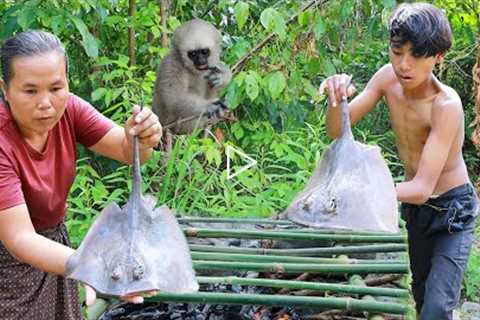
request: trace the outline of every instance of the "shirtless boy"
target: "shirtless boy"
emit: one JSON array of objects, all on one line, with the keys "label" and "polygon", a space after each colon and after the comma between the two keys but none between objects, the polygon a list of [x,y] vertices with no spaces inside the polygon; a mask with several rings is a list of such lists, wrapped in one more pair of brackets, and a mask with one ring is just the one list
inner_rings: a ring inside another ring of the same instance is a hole
[{"label": "shirtless boy", "polygon": [[[390,63],[378,70],[361,93],[350,102],[350,117],[353,124],[373,109],[380,99],[384,98],[389,109],[392,126],[396,139],[399,156],[405,167],[405,181],[396,185],[397,198],[402,204],[402,218],[406,220],[409,242],[410,265],[413,277],[412,286],[417,311],[421,320],[452,319],[453,310],[459,299],[462,278],[474,236],[475,218],[478,213],[478,199],[471,185],[462,153],[462,146],[464,139],[464,117],[461,100],[455,90],[441,83],[431,71],[451,46],[451,31],[448,21],[441,10],[429,3],[401,4],[393,14],[390,23]],[[338,137],[341,129],[340,101],[349,95],[350,76],[342,74],[330,77],[322,83],[321,90],[328,94],[329,106],[327,113],[327,134],[333,138]]]}]

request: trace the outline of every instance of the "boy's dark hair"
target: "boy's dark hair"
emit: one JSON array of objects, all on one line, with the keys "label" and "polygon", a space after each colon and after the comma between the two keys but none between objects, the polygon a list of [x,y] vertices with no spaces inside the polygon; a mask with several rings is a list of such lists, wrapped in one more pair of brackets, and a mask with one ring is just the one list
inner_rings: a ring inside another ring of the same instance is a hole
[{"label": "boy's dark hair", "polygon": [[27,30],[29,31],[22,32],[8,39],[1,45],[0,52],[0,62],[2,73],[2,78],[7,85],[13,77],[12,63],[14,58],[19,57],[29,57],[55,51],[63,55],[65,60],[67,75],[68,73],[68,57],[62,44],[56,36],[48,32],[33,30]]},{"label": "boy's dark hair", "polygon": [[425,3],[403,3],[393,13],[389,23],[390,35],[390,43],[393,48],[402,46],[408,42],[412,43],[413,51],[413,55],[417,57],[429,57],[444,53],[451,47],[452,41],[452,32],[448,21],[443,12],[438,8],[433,5]]}]

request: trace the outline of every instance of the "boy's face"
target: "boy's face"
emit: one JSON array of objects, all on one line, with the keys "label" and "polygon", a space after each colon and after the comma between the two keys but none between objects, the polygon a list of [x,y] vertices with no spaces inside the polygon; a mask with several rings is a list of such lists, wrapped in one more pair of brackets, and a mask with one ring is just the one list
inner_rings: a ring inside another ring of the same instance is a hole
[{"label": "boy's face", "polygon": [[419,86],[427,80],[428,80],[436,63],[440,61],[443,56],[439,54],[435,56],[427,57],[414,57],[412,43],[408,42],[400,47],[394,47],[390,46],[390,59],[395,73],[402,87],[409,89],[413,89]]}]

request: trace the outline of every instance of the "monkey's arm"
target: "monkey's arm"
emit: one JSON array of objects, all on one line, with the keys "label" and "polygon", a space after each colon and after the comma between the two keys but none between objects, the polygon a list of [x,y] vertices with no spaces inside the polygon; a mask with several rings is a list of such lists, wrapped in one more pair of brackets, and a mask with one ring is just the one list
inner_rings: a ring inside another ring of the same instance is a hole
[{"label": "monkey's arm", "polygon": [[208,85],[201,77],[193,78],[192,75],[174,63],[169,63],[165,62],[162,66],[158,73],[158,81],[155,90],[158,90],[158,97],[156,97],[155,102],[158,102],[158,113],[161,123],[165,125],[169,122],[175,121],[181,118],[202,114],[218,100],[217,96],[205,95],[205,89],[201,89],[201,81],[204,88]]},{"label": "monkey's arm", "polygon": [[[207,80],[201,75],[194,75],[187,70],[181,65],[170,55],[162,63],[157,73],[157,78],[153,103],[153,109],[159,117],[160,121],[164,127],[169,128],[175,126],[174,132],[189,133],[193,127],[203,127],[208,120],[208,117],[216,114],[223,109],[215,89],[210,88]],[[228,71],[220,71],[226,67],[222,65],[219,70],[222,76],[225,72],[230,79],[232,74]],[[179,123],[181,121],[189,118],[189,122]]]},{"label": "monkey's arm", "polygon": [[210,88],[214,89],[214,90],[218,91],[224,88],[231,80],[232,74],[230,69],[227,65],[221,62],[217,65],[209,67],[210,71],[205,77],[209,84]]}]

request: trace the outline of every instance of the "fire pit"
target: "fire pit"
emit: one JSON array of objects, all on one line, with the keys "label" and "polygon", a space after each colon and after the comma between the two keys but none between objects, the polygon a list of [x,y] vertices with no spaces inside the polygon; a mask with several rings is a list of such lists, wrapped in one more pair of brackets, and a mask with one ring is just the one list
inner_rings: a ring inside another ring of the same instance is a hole
[{"label": "fire pit", "polygon": [[100,320],[178,319],[189,320],[234,320],[238,319],[271,320],[315,319],[356,319],[374,316],[379,319],[399,319],[410,316],[413,310],[410,304],[409,291],[394,284],[408,273],[408,265],[406,259],[406,240],[404,235],[361,232],[303,229],[285,220],[206,218],[178,218],[188,238],[197,279],[201,286],[199,292],[191,294],[172,294],[162,293],[147,299],[145,304],[137,305],[122,303],[113,306],[101,316]]}]

